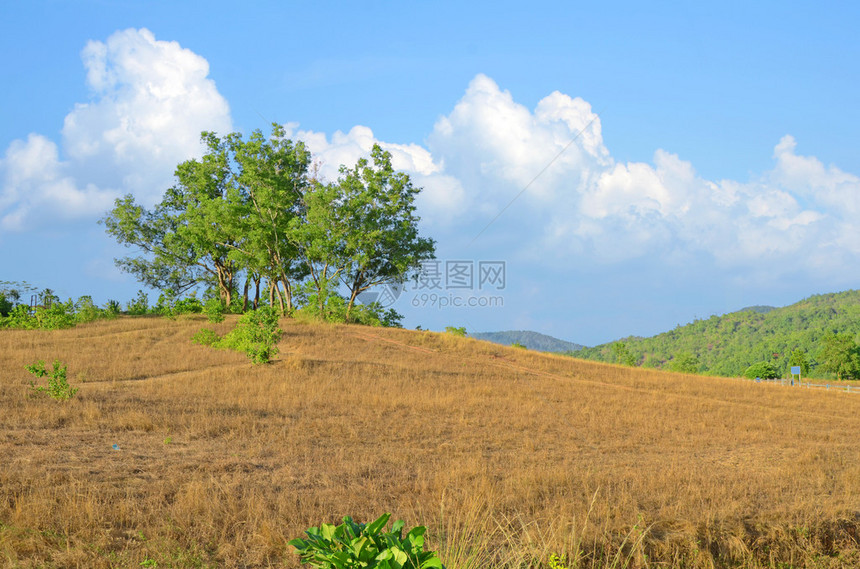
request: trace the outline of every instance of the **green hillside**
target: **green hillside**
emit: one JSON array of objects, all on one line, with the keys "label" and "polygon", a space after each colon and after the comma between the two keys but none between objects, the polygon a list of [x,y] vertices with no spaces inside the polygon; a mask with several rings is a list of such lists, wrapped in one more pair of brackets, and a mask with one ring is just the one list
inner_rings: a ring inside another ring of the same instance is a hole
[{"label": "green hillside", "polygon": [[671,369],[683,368],[686,363],[690,371],[694,370],[708,375],[741,376],[750,365],[763,361],[773,362],[781,373],[787,372],[792,351],[799,349],[803,351],[811,365],[811,375],[817,377],[832,377],[818,366],[823,337],[831,333],[849,333],[856,338],[860,332],[860,291],[852,290],[838,293],[816,295],[789,306],[780,308],[757,306],[691,323],[649,338],[631,337],[571,353],[574,357],[633,365]]},{"label": "green hillside", "polygon": [[584,347],[582,345],[558,339],[547,335],[532,331],[503,331],[497,332],[470,333],[469,336],[473,338],[510,346],[516,343],[532,350],[547,352],[575,352]]}]

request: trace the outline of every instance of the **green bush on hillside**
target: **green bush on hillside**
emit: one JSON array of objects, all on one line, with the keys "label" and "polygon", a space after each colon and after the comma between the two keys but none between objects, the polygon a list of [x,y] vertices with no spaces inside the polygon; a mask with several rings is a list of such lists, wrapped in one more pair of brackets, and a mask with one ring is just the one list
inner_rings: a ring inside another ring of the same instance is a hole
[{"label": "green bush on hillside", "polygon": [[751,379],[759,378],[764,379],[778,379],[781,375],[776,367],[772,362],[762,361],[749,366],[744,373],[744,377]]},{"label": "green bush on hillside", "polygon": [[38,378],[50,376],[47,380],[47,386],[43,386],[35,385],[35,382],[31,382],[30,386],[33,391],[45,393],[49,395],[54,399],[60,401],[66,401],[70,399],[78,392],[78,388],[72,388],[69,384],[67,378],[67,366],[61,365],[60,360],[55,360],[53,364],[53,368],[50,372],[46,369],[44,360],[40,360],[35,363],[24,367],[25,369]]},{"label": "green bush on hillside", "polygon": [[229,349],[245,353],[254,364],[268,363],[279,351],[276,345],[282,333],[278,326],[278,313],[273,307],[263,306],[255,310],[249,311],[240,318],[236,327],[220,339],[212,329],[202,329],[191,339],[194,343],[211,346],[220,349]]},{"label": "green bush on hillside", "polygon": [[225,318],[224,313],[227,311],[223,301],[219,298],[215,298],[213,297],[206,300],[203,306],[203,313],[207,318],[209,322],[216,323],[223,322]]},{"label": "green bush on hillside", "polygon": [[698,372],[700,364],[698,358],[694,355],[688,352],[682,352],[674,357],[669,365],[669,369],[676,372],[692,374]]},{"label": "green bush on hillside", "polygon": [[143,290],[139,290],[135,298],[127,303],[127,313],[130,315],[139,316],[149,314],[149,304],[148,295]]}]

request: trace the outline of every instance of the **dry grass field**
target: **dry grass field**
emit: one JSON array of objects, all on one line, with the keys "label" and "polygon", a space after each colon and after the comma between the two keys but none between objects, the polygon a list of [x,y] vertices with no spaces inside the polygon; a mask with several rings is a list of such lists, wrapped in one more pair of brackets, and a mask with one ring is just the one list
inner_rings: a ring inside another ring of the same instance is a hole
[{"label": "dry grass field", "polygon": [[[184,319],[128,318],[96,322],[65,331],[0,331],[0,567],[295,567],[299,563],[287,541],[320,522],[335,522],[345,515],[367,522],[388,510],[411,526],[428,526],[428,547],[438,550],[448,569],[545,566],[550,553],[566,553],[569,567],[860,567],[860,395],[619,367],[542,354],[436,333],[284,321],[279,359],[266,366],[252,366],[243,355],[192,344],[190,338],[206,321],[198,317]],[[31,391],[25,364],[57,358],[68,365],[69,381],[81,391],[64,403]],[[224,333],[236,320],[216,325]]]}]

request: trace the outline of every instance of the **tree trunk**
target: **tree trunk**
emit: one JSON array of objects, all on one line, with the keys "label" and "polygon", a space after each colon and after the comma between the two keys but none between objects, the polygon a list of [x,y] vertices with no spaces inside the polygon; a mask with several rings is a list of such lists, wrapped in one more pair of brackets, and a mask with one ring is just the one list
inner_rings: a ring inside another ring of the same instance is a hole
[{"label": "tree trunk", "polygon": [[287,308],[288,312],[292,312],[293,308],[292,301],[292,293],[291,284],[288,279],[284,279],[283,283],[284,285]]},{"label": "tree trunk", "polygon": [[350,315],[356,299],[358,293],[356,291],[352,291],[350,297],[346,310],[345,315],[345,321],[350,323]]},{"label": "tree trunk", "polygon": [[216,265],[217,275],[221,298],[225,301],[227,307],[230,308],[232,297],[232,286],[233,276],[232,272],[222,265]]},{"label": "tree trunk", "polygon": [[250,272],[246,277],[244,286],[243,295],[243,302],[242,311],[243,313],[247,311],[248,301],[248,295],[250,280]]},{"label": "tree trunk", "polygon": [[276,293],[280,308],[281,315],[284,315],[284,300],[281,293],[280,288],[278,285],[278,281],[273,281],[273,286]]}]

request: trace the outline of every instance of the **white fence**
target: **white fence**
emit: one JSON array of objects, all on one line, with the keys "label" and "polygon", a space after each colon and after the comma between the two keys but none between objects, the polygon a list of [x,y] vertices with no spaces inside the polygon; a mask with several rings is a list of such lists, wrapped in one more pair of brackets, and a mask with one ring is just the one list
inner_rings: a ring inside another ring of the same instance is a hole
[{"label": "white fence", "polygon": [[756,378],[755,382],[760,383],[764,382],[771,383],[778,383],[784,386],[807,388],[815,388],[839,390],[849,393],[856,393],[860,394],[860,386],[842,385],[832,385],[829,383],[819,383],[803,382],[802,380],[786,379],[764,379]]}]

